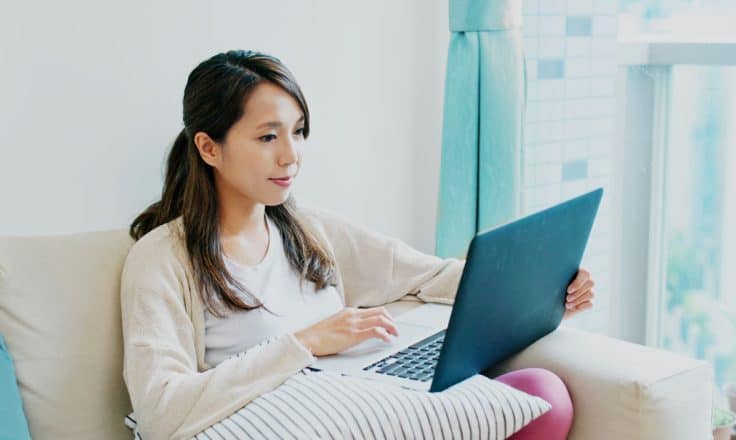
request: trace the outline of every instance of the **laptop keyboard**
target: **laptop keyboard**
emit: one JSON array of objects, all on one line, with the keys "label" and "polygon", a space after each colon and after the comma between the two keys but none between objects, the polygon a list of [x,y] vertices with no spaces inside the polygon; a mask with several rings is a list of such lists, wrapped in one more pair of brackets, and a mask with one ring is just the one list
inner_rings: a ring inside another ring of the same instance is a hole
[{"label": "laptop keyboard", "polygon": [[363,370],[403,378],[425,382],[432,379],[445,335],[445,331],[441,331],[400,351],[378,361],[364,368]]}]

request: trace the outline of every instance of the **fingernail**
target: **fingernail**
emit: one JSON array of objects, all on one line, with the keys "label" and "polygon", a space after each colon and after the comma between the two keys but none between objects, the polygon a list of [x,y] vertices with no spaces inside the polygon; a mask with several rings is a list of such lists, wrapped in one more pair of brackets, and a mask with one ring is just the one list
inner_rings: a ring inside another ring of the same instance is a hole
[{"label": "fingernail", "polygon": [[568,303],[564,306],[568,309],[572,309],[573,308],[573,304],[569,303]]}]

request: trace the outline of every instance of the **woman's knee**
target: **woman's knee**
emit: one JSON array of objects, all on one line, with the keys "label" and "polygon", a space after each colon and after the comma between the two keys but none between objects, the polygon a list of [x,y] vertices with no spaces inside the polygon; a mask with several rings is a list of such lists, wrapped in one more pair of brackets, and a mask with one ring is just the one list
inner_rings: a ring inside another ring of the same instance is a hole
[{"label": "woman's knee", "polygon": [[558,438],[565,438],[571,426],[573,417],[573,407],[571,398],[567,388],[561,378],[549,370],[538,368],[529,368],[515,371],[494,378],[512,387],[541,398],[549,402],[552,407],[547,413],[532,422],[519,432],[520,435],[525,431],[545,430],[548,434],[551,430],[560,433]]}]

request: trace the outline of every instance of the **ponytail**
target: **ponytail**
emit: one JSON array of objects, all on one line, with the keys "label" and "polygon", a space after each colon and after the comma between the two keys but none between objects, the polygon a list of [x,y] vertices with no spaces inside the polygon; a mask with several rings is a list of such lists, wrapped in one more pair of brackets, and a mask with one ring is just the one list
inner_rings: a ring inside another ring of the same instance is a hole
[{"label": "ponytail", "polygon": [[136,217],[130,226],[129,233],[134,240],[138,240],[151,230],[176,218],[181,214],[186,181],[189,170],[188,149],[190,140],[184,128],[176,138],[170,151],[167,162],[165,179],[162,191],[161,200],[152,204]]}]

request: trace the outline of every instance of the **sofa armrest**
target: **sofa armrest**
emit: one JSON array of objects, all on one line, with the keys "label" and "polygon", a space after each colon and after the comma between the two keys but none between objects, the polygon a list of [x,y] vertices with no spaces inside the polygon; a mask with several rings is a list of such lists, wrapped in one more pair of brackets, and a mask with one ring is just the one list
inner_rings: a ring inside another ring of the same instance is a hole
[{"label": "sofa armrest", "polygon": [[660,439],[677,440],[710,439],[712,434],[711,415],[713,374],[710,364],[657,349],[563,326],[505,362],[493,371],[494,375],[508,371],[531,367],[545,368],[557,374],[566,384],[573,400],[575,415],[572,430],[569,439],[574,440],[647,440]]},{"label": "sofa armrest", "polygon": [[[660,440],[688,440],[711,439],[712,369],[708,363],[684,357],[668,352],[568,327],[564,323],[559,328],[492,370],[490,375],[495,376],[509,371],[533,367],[549,369],[563,379],[572,395],[575,414],[569,440]],[[396,317],[418,306],[421,302],[403,300],[386,305],[389,312]]]}]

